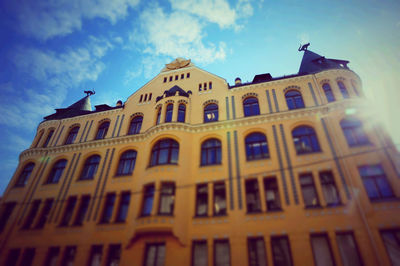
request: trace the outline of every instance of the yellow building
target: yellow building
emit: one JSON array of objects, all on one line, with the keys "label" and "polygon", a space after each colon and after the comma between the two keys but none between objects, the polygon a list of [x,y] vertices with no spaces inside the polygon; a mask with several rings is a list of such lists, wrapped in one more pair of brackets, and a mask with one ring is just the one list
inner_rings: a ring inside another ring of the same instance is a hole
[{"label": "yellow building", "polygon": [[387,135],[368,117],[363,99],[361,80],[347,65],[348,61],[326,58],[303,48],[304,54],[298,74],[275,78],[268,74],[256,75],[251,83],[241,83],[239,77],[232,86],[224,79],[197,67],[189,60],[178,58],[169,64],[156,76],[122,103],[118,102],[116,106],[98,105],[93,112],[90,106],[90,94],[67,108],[59,109],[40,123],[31,147],[21,153],[19,165],[1,200],[0,227],[0,264],[8,265],[241,265],[400,265],[400,176],[395,167],[396,150]]}]

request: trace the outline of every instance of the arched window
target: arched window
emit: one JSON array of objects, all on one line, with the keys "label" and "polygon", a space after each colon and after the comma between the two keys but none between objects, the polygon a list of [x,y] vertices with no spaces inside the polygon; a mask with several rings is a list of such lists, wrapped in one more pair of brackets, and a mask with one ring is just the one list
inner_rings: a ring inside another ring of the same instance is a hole
[{"label": "arched window", "polygon": [[346,118],[342,120],[341,119],[340,124],[341,128],[349,146],[354,146],[365,145],[370,143],[368,138],[363,129],[362,122],[357,119],[353,118]]},{"label": "arched window", "polygon": [[348,90],[347,89],[343,83],[344,82],[338,81],[337,83],[340,90],[343,96],[343,98],[349,98]]},{"label": "arched window", "polygon": [[323,86],[322,86],[328,102],[332,102],[335,101],[335,97],[329,84],[328,83],[324,83]]},{"label": "arched window", "polygon": [[25,186],[34,168],[35,164],[31,162],[26,165],[19,176],[15,184],[16,188],[17,187]]},{"label": "arched window", "polygon": [[66,139],[65,144],[65,145],[69,144],[72,144],[75,140],[79,131],[80,126],[75,126],[77,127],[73,127],[70,131]]},{"label": "arched window", "polygon": [[260,113],[258,99],[255,97],[247,97],[243,102],[244,116],[250,116],[259,115]]},{"label": "arched window", "polygon": [[44,148],[47,147],[53,134],[54,134],[54,129],[51,129],[48,134],[46,139],[43,145]]},{"label": "arched window", "polygon": [[128,175],[132,174],[133,170],[134,170],[137,153],[135,150],[128,150],[121,155],[118,166],[117,172],[117,176],[122,175]]},{"label": "arched window", "polygon": [[297,155],[298,154],[303,154],[316,152],[320,151],[320,148],[318,140],[315,132],[314,129],[308,126],[299,126],[292,131],[292,135]]},{"label": "arched window", "polygon": [[104,139],[107,133],[110,123],[109,121],[105,121],[107,122],[104,122],[99,126],[96,136],[95,140]]},{"label": "arched window", "polygon": [[177,121],[180,122],[184,123],[185,122],[186,108],[185,104],[180,104],[178,108],[178,117]]},{"label": "arched window", "polygon": [[175,164],[178,162],[179,144],[175,140],[171,139],[167,138],[169,139],[163,139],[159,141],[153,146],[151,155],[150,166],[160,165],[167,164]]},{"label": "arched window", "polygon": [[140,132],[143,119],[143,116],[135,116],[131,121],[130,126],[128,131],[128,135],[130,135],[139,134]]},{"label": "arched window", "polygon": [[296,90],[291,90],[287,92],[286,92],[285,96],[287,104],[289,110],[303,108],[305,107],[302,96],[300,92]]},{"label": "arched window", "polygon": [[93,155],[86,160],[80,177],[79,180],[88,180],[93,179],[97,171],[100,160],[100,156],[98,155]]},{"label": "arched window", "polygon": [[63,159],[61,159],[54,164],[52,169],[48,177],[46,182],[47,184],[54,183],[58,183],[62,175],[67,163],[67,160]]},{"label": "arched window", "polygon": [[216,104],[208,104],[204,109],[204,123],[216,121],[218,121],[218,105]]},{"label": "arched window", "polygon": [[360,96],[359,92],[357,88],[356,82],[353,80],[351,80],[351,83],[354,91],[357,96]]},{"label": "arched window", "polygon": [[172,121],[173,109],[173,104],[168,104],[166,108],[165,118],[165,122],[170,122]]},{"label": "arched window", "polygon": [[221,143],[218,139],[212,138],[214,139],[209,139],[203,142],[201,146],[201,165],[210,165],[221,164]]},{"label": "arched window", "polygon": [[156,121],[156,125],[160,124],[161,114],[161,107],[159,107],[157,111]]},{"label": "arched window", "polygon": [[42,138],[44,134],[44,130],[41,130],[39,133],[38,138],[37,136],[37,140],[33,147],[35,148],[38,147],[39,143],[40,143],[41,139]]},{"label": "arched window", "polygon": [[247,136],[245,140],[246,154],[247,160],[255,160],[260,159],[269,158],[269,151],[267,141],[267,139],[265,135],[261,133],[252,133]]}]

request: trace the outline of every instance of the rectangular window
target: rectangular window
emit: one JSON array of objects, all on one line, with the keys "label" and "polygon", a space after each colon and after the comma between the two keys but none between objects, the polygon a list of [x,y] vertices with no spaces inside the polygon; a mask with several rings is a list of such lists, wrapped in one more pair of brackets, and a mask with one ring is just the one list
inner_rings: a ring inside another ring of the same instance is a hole
[{"label": "rectangular window", "polygon": [[282,210],[281,202],[280,199],[278,186],[277,181],[275,177],[271,178],[268,178],[264,179],[264,188],[265,196],[267,211],[273,211]]},{"label": "rectangular window", "polygon": [[212,88],[212,82],[209,82],[209,90],[213,89]]},{"label": "rectangular window", "polygon": [[266,266],[267,264],[266,256],[264,239],[262,237],[258,237],[256,238],[248,238],[248,248],[249,266]]},{"label": "rectangular window", "polygon": [[181,74],[181,79],[184,79],[184,74]]},{"label": "rectangular window", "polygon": [[28,248],[26,249],[25,249],[21,260],[20,265],[26,266],[30,266],[32,265],[35,254],[35,248]]},{"label": "rectangular window", "polygon": [[75,197],[69,197],[67,203],[63,216],[61,221],[60,226],[68,226],[73,214],[75,206],[77,201],[77,197],[73,196]]},{"label": "rectangular window", "polygon": [[300,182],[304,203],[306,208],[320,207],[318,196],[315,187],[312,174],[311,173],[307,173],[305,174],[301,174],[299,180],[300,178]]},{"label": "rectangular window", "polygon": [[206,184],[199,184],[201,185],[197,185],[196,192],[197,196],[196,197],[196,216],[208,216],[208,185]]},{"label": "rectangular window", "polygon": [[60,252],[60,248],[58,247],[50,247],[48,251],[44,265],[47,266],[55,266],[57,265],[58,257]]},{"label": "rectangular window", "polygon": [[230,251],[229,240],[223,239],[225,240],[214,240],[214,265],[217,266],[229,266],[230,264]]},{"label": "rectangular window", "polygon": [[143,98],[143,95],[140,95],[140,99],[139,102],[142,102]]},{"label": "rectangular window", "polygon": [[207,90],[207,83],[205,81],[204,86],[204,90]]},{"label": "rectangular window", "polygon": [[51,130],[48,134],[48,135],[43,145],[44,148],[47,147],[54,132],[54,130]]},{"label": "rectangular window", "polygon": [[112,217],[115,200],[116,196],[115,193],[111,193],[107,194],[105,201],[102,215],[100,221],[100,223],[108,223],[110,222]]},{"label": "rectangular window", "polygon": [[398,265],[400,256],[400,230],[398,229],[392,229],[390,230],[385,230],[381,231],[381,236],[383,240],[386,250],[393,265]]},{"label": "rectangular window", "polygon": [[76,252],[76,246],[67,246],[65,249],[61,265],[64,266],[70,266],[74,265],[74,263]]},{"label": "rectangular window", "polygon": [[36,224],[35,227],[37,229],[43,228],[46,222],[53,204],[54,200],[55,199],[46,199],[45,203],[42,209],[42,211],[39,217],[39,219]]},{"label": "rectangular window", "polygon": [[88,266],[101,266],[102,258],[103,246],[101,245],[93,245],[91,248],[88,264]]},{"label": "rectangular window", "polygon": [[171,75],[169,78],[170,83],[172,81],[173,77]]},{"label": "rectangular window", "polygon": [[332,253],[329,241],[328,236],[327,234],[320,234],[316,235],[311,235],[311,243],[313,252],[314,260],[316,266],[334,266],[335,262]]},{"label": "rectangular window", "polygon": [[7,202],[2,205],[0,212],[0,234],[4,228],[14,209],[16,205],[16,202]]},{"label": "rectangular window", "polygon": [[190,73],[187,73],[186,78],[190,78]]},{"label": "rectangular window", "polygon": [[143,199],[141,216],[147,216],[151,215],[154,197],[154,193],[155,187],[154,189],[154,184],[153,184],[145,187],[144,192]]},{"label": "rectangular window", "polygon": [[87,211],[89,206],[90,200],[90,195],[83,195],[81,199],[78,211],[73,224],[77,226],[82,225]]},{"label": "rectangular window", "polygon": [[207,241],[205,240],[201,240],[203,241],[193,241],[192,246],[192,266],[207,266],[208,264],[208,254]]},{"label": "rectangular window", "polygon": [[117,213],[116,222],[125,222],[128,213],[130,201],[131,193],[128,191],[124,192],[123,192],[120,197],[120,200]]},{"label": "rectangular window", "polygon": [[245,183],[246,197],[247,207],[247,211],[248,213],[261,212],[261,205],[259,191],[258,184],[258,180],[256,179],[252,179],[254,180],[246,180]]},{"label": "rectangular window", "polygon": [[9,251],[4,265],[11,266],[16,266],[17,264],[18,259],[20,254],[20,249],[10,249],[10,251]]},{"label": "rectangular window", "polygon": [[271,237],[271,244],[273,260],[273,265],[280,265],[291,266],[293,265],[291,251],[289,243],[289,240],[287,236],[278,236],[274,237]]},{"label": "rectangular window", "polygon": [[147,94],[145,94],[144,101],[147,101]]},{"label": "rectangular window", "polygon": [[167,77],[164,77],[164,81],[162,82],[166,83],[167,81]]},{"label": "rectangular window", "polygon": [[151,94],[150,92],[148,101],[151,101],[152,97],[152,92]]},{"label": "rectangular window", "polygon": [[358,168],[359,172],[364,184],[364,186],[371,201],[372,200],[376,200],[395,197],[390,185],[387,180],[386,176],[380,164],[374,165],[362,166]]},{"label": "rectangular window", "polygon": [[175,187],[174,183],[163,183],[161,189],[160,194],[159,211],[158,211],[160,215],[172,215],[173,213],[174,207],[175,191]]},{"label": "rectangular window", "polygon": [[106,265],[112,266],[117,265],[119,265],[121,257],[121,245],[119,244],[113,244],[109,246],[108,252],[107,261]]},{"label": "rectangular window", "polygon": [[34,202],[33,200],[32,206],[22,227],[24,229],[29,229],[31,226],[35,218],[39,208],[41,201],[42,200],[35,200]]},{"label": "rectangular window", "polygon": [[199,91],[203,90],[202,89],[202,84],[200,82],[199,87]]},{"label": "rectangular window", "polygon": [[178,80],[179,76],[180,75],[175,75],[175,80]]},{"label": "rectangular window", "polygon": [[150,244],[146,244],[145,257],[144,264],[143,262],[144,266],[153,266],[164,265],[165,263],[165,258],[166,254],[165,247],[165,243],[152,243]]},{"label": "rectangular window", "polygon": [[336,236],[337,243],[340,253],[342,260],[342,262],[343,266],[362,266],[363,264],[353,233],[349,232],[345,232],[347,233],[337,233]]},{"label": "rectangular window", "polygon": [[214,209],[214,216],[225,215],[226,215],[227,211],[226,193],[225,184],[226,183],[214,183],[214,189],[213,193],[214,199],[213,197],[214,205],[213,203]]},{"label": "rectangular window", "polygon": [[322,188],[322,191],[326,202],[328,206],[335,206],[340,204],[341,203],[340,198],[335,182],[333,174],[331,171],[325,171],[319,173],[320,180]]}]

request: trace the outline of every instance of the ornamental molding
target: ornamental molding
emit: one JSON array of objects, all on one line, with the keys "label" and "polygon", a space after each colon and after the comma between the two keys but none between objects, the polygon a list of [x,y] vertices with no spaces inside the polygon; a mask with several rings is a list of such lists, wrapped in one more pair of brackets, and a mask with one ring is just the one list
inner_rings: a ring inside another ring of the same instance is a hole
[{"label": "ornamental molding", "polygon": [[110,122],[112,121],[108,118],[105,118],[100,120],[99,119],[98,124],[100,124],[107,121]]},{"label": "ornamental molding", "polygon": [[211,100],[208,100],[203,103],[203,107],[205,107],[205,106],[210,104],[213,103],[218,105],[218,101],[214,99],[209,99]]},{"label": "ornamental molding", "polygon": [[321,86],[322,85],[326,83],[330,84],[330,80],[328,79],[324,79],[320,81]]},{"label": "ornamental molding", "polygon": [[185,103],[183,104],[187,104],[189,103],[185,100],[182,99],[178,101],[178,104]]},{"label": "ornamental molding", "polygon": [[80,127],[81,126],[80,123],[75,123],[71,125],[70,124],[69,129],[71,129],[75,127]]},{"label": "ornamental molding", "polygon": [[131,119],[137,116],[143,116],[145,115],[141,112],[137,112],[133,114],[130,116]]},{"label": "ornamental molding", "polygon": [[339,81],[344,81],[347,79],[341,76],[339,77],[337,77],[336,79],[337,83]]},{"label": "ornamental molding", "polygon": [[296,90],[301,91],[301,87],[294,85],[292,85],[287,87],[282,91],[285,93],[290,90]]},{"label": "ornamental molding", "polygon": [[246,98],[250,97],[254,97],[258,98],[258,94],[253,92],[248,92],[250,93],[247,93],[242,96],[242,100],[244,100]]}]

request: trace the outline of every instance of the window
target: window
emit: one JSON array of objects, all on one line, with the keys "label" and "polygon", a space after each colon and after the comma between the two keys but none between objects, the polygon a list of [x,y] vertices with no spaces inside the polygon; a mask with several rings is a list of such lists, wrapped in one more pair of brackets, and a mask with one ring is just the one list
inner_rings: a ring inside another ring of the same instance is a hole
[{"label": "window", "polygon": [[230,264],[230,252],[229,241],[227,240],[214,240],[214,265],[217,266],[229,266]]},{"label": "window", "polygon": [[278,186],[276,178],[267,178],[264,179],[264,183],[265,196],[267,211],[271,211],[282,210],[281,201],[280,199]]},{"label": "window", "polygon": [[384,172],[381,165],[370,165],[366,166],[362,166],[358,168],[359,172],[364,184],[364,186],[371,201],[372,200],[376,200],[388,198],[393,198],[394,196],[393,192],[387,180]]},{"label": "window", "polygon": [[316,189],[314,184],[313,177],[311,173],[304,173],[306,174],[301,174],[299,178],[300,180],[300,184],[302,192],[303,198],[304,203],[306,208],[308,208],[319,207],[320,205]]},{"label": "window", "polygon": [[153,183],[152,185],[147,185],[144,190],[143,200],[142,207],[141,216],[149,216],[151,215],[154,197],[155,188]]},{"label": "window", "polygon": [[165,255],[166,257],[165,244],[163,243],[153,243],[149,244],[149,242],[146,246],[145,255],[144,266],[153,266],[164,265],[165,263]]},{"label": "window", "polygon": [[116,266],[120,264],[121,252],[121,245],[119,244],[113,244],[109,246],[107,262],[106,265],[109,266]]},{"label": "window", "polygon": [[207,90],[207,83],[205,81],[204,86],[204,90]]},{"label": "window", "polygon": [[208,185],[206,184],[201,184],[196,186],[196,195],[197,193],[196,200],[196,216],[207,216],[208,214]]},{"label": "window", "polygon": [[354,91],[357,96],[360,96],[359,92],[357,88],[357,86],[354,80],[351,80],[351,83]]},{"label": "window", "polygon": [[268,147],[267,140],[265,135],[261,133],[250,133],[245,139],[246,153],[246,157],[248,161],[251,160],[256,160],[260,159],[269,158],[269,152]]},{"label": "window", "polygon": [[52,169],[47,179],[46,183],[49,184],[53,184],[58,183],[62,175],[67,163],[67,160],[63,159],[61,159],[54,164]]},{"label": "window", "polygon": [[172,120],[173,108],[173,104],[168,104],[166,108],[165,120],[166,124],[167,122],[171,122]]},{"label": "window", "polygon": [[178,111],[178,115],[177,122],[181,122],[184,123],[185,121],[186,108],[185,104],[179,104]]},{"label": "window", "polygon": [[350,147],[355,146],[370,144],[369,140],[363,129],[362,123],[360,120],[353,118],[347,118],[340,121],[340,125],[347,142]]},{"label": "window", "polygon": [[245,117],[259,115],[260,113],[258,99],[255,97],[248,97],[243,101],[244,115]]},{"label": "window", "polygon": [[315,132],[313,128],[306,126],[299,126],[292,131],[292,135],[297,155],[301,154],[305,154],[310,153],[317,152],[321,151],[320,148],[318,140]]},{"label": "window", "polygon": [[103,122],[99,127],[96,135],[96,140],[103,139],[105,138],[109,127],[110,123],[109,121],[105,121],[107,122]]},{"label": "window", "polygon": [[53,134],[54,134],[54,130],[50,130],[45,141],[43,145],[43,148],[47,147]]},{"label": "window", "polygon": [[73,215],[74,209],[77,201],[77,197],[73,196],[68,198],[67,203],[62,219],[60,223],[60,226],[68,226],[71,219]]},{"label": "window", "polygon": [[164,81],[162,82],[166,83],[167,81],[167,77],[164,77]]},{"label": "window", "polygon": [[156,125],[160,124],[161,114],[161,107],[159,107],[157,111],[156,121]]},{"label": "window", "polygon": [[296,109],[305,108],[305,107],[302,96],[300,92],[296,90],[291,90],[287,92],[286,91],[285,96],[288,108],[290,110]]},{"label": "window", "polygon": [[93,155],[86,160],[81,175],[79,179],[82,180],[88,180],[93,179],[96,174],[100,160],[100,156],[98,155]]},{"label": "window", "polygon": [[0,216],[0,233],[2,232],[5,227],[7,222],[11,215],[16,205],[16,202],[8,202],[3,204],[1,209]]},{"label": "window", "polygon": [[35,248],[26,248],[24,251],[20,264],[20,265],[27,266],[31,266],[35,255]]},{"label": "window", "polygon": [[381,236],[383,240],[386,250],[393,265],[398,265],[399,261],[400,253],[400,230],[396,229],[391,229],[393,230],[385,230],[381,231]]},{"label": "window", "polygon": [[211,91],[212,87],[212,82],[209,82],[209,88]]},{"label": "window", "polygon": [[347,89],[343,83],[344,82],[338,81],[337,83],[340,90],[342,94],[343,98],[349,98],[348,90]]},{"label": "window", "polygon": [[152,97],[152,93],[150,93],[149,96],[148,101],[151,101]]},{"label": "window", "polygon": [[55,266],[57,265],[58,257],[60,252],[60,248],[58,247],[50,247],[48,251],[44,265],[47,266]]},{"label": "window", "polygon": [[335,262],[332,253],[328,237],[326,234],[319,234],[317,235],[311,235],[311,242],[314,259],[315,265],[318,266],[334,266]]},{"label": "window", "polygon": [[74,143],[74,142],[76,138],[80,127],[78,126],[74,127],[70,130],[70,131],[65,142],[65,145],[71,144]]},{"label": "window", "polygon": [[140,95],[140,99],[139,102],[142,102],[143,98],[143,95]]},{"label": "window", "polygon": [[169,82],[171,82],[173,78],[171,75],[169,78]]},{"label": "window", "polygon": [[201,146],[201,165],[210,165],[221,164],[221,142],[217,139],[209,139],[205,141],[204,141]]},{"label": "window", "polygon": [[324,92],[328,102],[332,102],[335,101],[335,97],[329,84],[327,83],[326,83],[322,85]]},{"label": "window", "polygon": [[20,187],[25,186],[34,168],[35,164],[31,162],[26,165],[19,176],[15,184],[15,187]]},{"label": "window", "polygon": [[202,89],[202,85],[203,84],[199,83],[199,91],[203,90]]},{"label": "window", "polygon": [[246,194],[247,210],[248,213],[261,212],[261,205],[259,191],[258,184],[258,180],[256,179],[252,179],[254,180],[246,180],[245,185]]},{"label": "window", "polygon": [[40,229],[43,228],[46,222],[53,204],[54,200],[54,199],[50,198],[52,199],[46,199],[46,200],[42,209],[42,211],[37,222],[35,226],[36,229]]},{"label": "window", "polygon": [[78,226],[82,225],[87,211],[89,206],[90,200],[90,195],[83,195],[81,199],[78,211],[73,224],[76,226]]},{"label": "window", "polygon": [[104,202],[103,212],[100,221],[100,223],[108,223],[110,222],[112,217],[115,200],[116,196],[115,193],[110,193],[106,195],[105,204]]},{"label": "window", "polygon": [[291,251],[289,243],[289,240],[287,236],[277,236],[275,237],[271,237],[271,244],[273,260],[273,265],[278,266],[276,265],[288,266],[293,266]]},{"label": "window", "polygon": [[193,241],[192,244],[192,266],[207,266],[208,264],[208,254],[207,241],[203,240],[204,241]]},{"label": "window", "polygon": [[180,79],[184,79],[184,74],[181,74],[181,75]]},{"label": "window", "polygon": [[64,255],[62,261],[62,266],[70,266],[74,265],[74,263],[76,252],[76,246],[67,246],[64,252]]},{"label": "window", "polygon": [[187,73],[186,78],[190,78],[190,73]]},{"label": "window", "polygon": [[162,139],[155,144],[152,149],[152,153],[150,162],[150,166],[160,165],[167,164],[177,164],[178,160],[179,146],[178,142],[172,139]]},{"label": "window", "polygon": [[29,229],[31,226],[35,218],[40,206],[41,200],[34,200],[32,204],[32,206],[22,227],[22,229]]},{"label": "window", "polygon": [[163,183],[161,189],[160,194],[160,198],[158,214],[161,215],[172,215],[173,213],[174,207],[175,191],[175,187],[174,183]]},{"label": "window", "polygon": [[216,104],[208,104],[204,109],[204,123],[218,121],[218,105]]},{"label": "window", "polygon": [[103,246],[101,245],[93,245],[91,248],[88,264],[88,266],[101,266],[102,258]]},{"label": "window", "polygon": [[261,236],[256,238],[248,238],[247,242],[248,246],[248,248],[249,266],[265,266],[268,264],[267,263],[264,240]]},{"label": "window", "polygon": [[117,213],[116,222],[125,222],[128,213],[130,201],[131,193],[128,191],[124,192],[123,192],[120,197],[120,200]]},{"label": "window", "polygon": [[7,258],[4,265],[11,266],[16,266],[17,264],[18,259],[20,254],[20,249],[10,249],[10,251],[8,253]]},{"label": "window", "polygon": [[147,94],[145,94],[144,101],[147,101]]},{"label": "window", "polygon": [[322,188],[322,191],[326,202],[328,206],[335,206],[340,204],[341,203],[340,198],[335,182],[334,177],[331,171],[325,171],[319,173],[320,180]]},{"label": "window", "polygon": [[214,183],[214,205],[213,203],[214,209],[214,216],[225,215],[226,215],[227,209],[226,194],[225,183]]},{"label": "window", "polygon": [[336,235],[336,239],[338,247],[342,261],[343,266],[362,266],[363,264],[353,233],[349,232],[344,232],[346,233],[337,233]]},{"label": "window", "polygon": [[133,150],[128,150],[121,155],[118,166],[117,173],[116,175],[118,176],[125,175],[131,175],[134,169],[136,160],[137,152]]},{"label": "window", "polygon": [[175,75],[175,80],[178,80],[179,75]]},{"label": "window", "polygon": [[130,126],[128,131],[128,135],[130,135],[139,134],[141,129],[143,118],[143,116],[135,116],[131,121]]},{"label": "window", "polygon": [[41,131],[40,131],[38,136],[37,139],[36,143],[33,145],[33,148],[39,147],[37,146],[40,144],[41,138],[42,138],[44,134],[44,130],[43,130]]}]

